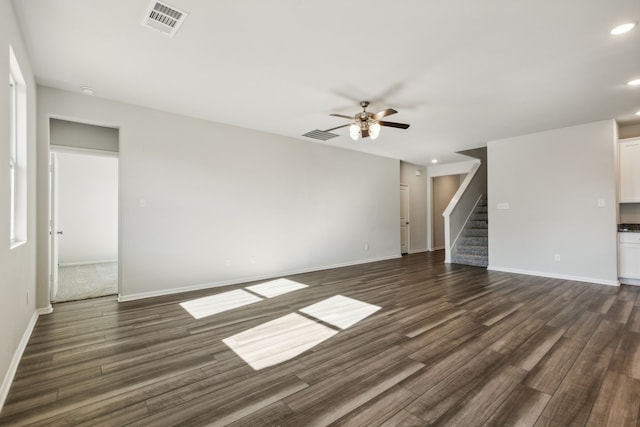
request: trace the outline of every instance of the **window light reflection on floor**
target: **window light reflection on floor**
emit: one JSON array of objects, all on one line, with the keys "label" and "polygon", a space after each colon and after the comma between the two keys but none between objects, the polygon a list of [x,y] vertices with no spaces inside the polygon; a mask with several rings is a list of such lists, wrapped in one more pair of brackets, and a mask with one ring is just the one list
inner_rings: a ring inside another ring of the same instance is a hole
[{"label": "window light reflection on floor", "polygon": [[[278,364],[291,359],[319,344],[339,332],[339,330],[330,328],[297,313],[292,313],[224,339],[223,342],[254,369],[257,370]],[[355,299],[337,295],[304,308],[299,311],[341,329],[345,329],[364,319],[381,308]]]},{"label": "window light reflection on floor", "polygon": [[179,303],[183,308],[196,319],[200,319],[215,314],[245,306],[257,302],[262,301],[263,299],[251,293],[241,290],[234,290]]},{"label": "window light reflection on floor", "polygon": [[245,306],[264,299],[254,294],[267,298],[271,298],[301,289],[307,288],[307,285],[283,278],[279,278],[274,280],[246,287],[245,290],[236,290],[204,297],[180,303],[181,306],[195,318],[199,319],[226,311]]},{"label": "window light reflection on floor", "polygon": [[268,298],[270,298],[308,287],[307,285],[284,278],[280,278],[259,284],[246,287],[245,289],[249,290],[262,296]]},{"label": "window light reflection on floor", "polygon": [[227,338],[222,341],[255,370],[261,369],[278,364],[291,359],[338,333],[339,332],[320,324],[296,313],[292,313],[257,326]]},{"label": "window light reflection on floor", "polygon": [[381,307],[363,302],[358,300],[340,295],[337,295],[301,309],[299,311],[327,323],[344,330],[374,313],[380,309]]}]

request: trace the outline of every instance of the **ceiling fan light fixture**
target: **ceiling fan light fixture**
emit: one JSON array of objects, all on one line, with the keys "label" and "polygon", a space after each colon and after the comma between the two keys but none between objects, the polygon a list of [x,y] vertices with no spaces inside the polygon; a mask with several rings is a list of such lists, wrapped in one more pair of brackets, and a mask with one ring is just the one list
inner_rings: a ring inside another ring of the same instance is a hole
[{"label": "ceiling fan light fixture", "polygon": [[379,135],[380,131],[380,124],[376,122],[375,122],[369,125],[369,137],[373,140],[377,139]]},{"label": "ceiling fan light fixture", "polygon": [[349,128],[350,136],[354,141],[358,140],[360,136],[360,128],[357,124],[353,123],[354,124],[351,124]]}]

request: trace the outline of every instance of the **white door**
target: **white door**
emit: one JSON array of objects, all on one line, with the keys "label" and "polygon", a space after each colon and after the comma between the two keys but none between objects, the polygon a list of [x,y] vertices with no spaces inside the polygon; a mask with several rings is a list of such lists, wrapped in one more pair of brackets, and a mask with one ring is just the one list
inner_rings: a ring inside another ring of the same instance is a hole
[{"label": "white door", "polygon": [[401,204],[400,209],[400,222],[401,244],[401,254],[408,253],[409,241],[409,228],[410,224],[409,213],[409,186],[405,184],[401,184],[400,189],[400,200]]},{"label": "white door", "polygon": [[63,230],[59,230],[58,223],[58,159],[56,153],[51,153],[50,158],[50,213],[49,217],[50,221],[50,262],[50,298],[53,302],[55,298],[58,290],[58,239]]}]

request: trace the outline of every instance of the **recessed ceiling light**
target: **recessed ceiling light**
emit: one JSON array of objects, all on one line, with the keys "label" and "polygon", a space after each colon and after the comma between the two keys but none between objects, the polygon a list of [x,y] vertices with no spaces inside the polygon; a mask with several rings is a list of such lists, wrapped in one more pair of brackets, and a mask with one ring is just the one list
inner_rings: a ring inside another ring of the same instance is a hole
[{"label": "recessed ceiling light", "polygon": [[628,86],[640,86],[640,79],[635,79],[628,82],[627,83]]},{"label": "recessed ceiling light", "polygon": [[89,95],[93,95],[95,94],[95,90],[93,88],[86,86],[81,86],[81,89],[83,93]]},{"label": "recessed ceiling light", "polygon": [[610,32],[611,35],[618,35],[623,34],[631,30],[636,27],[636,22],[630,22],[614,27]]},{"label": "recessed ceiling light", "polygon": [[438,160],[436,159],[432,159],[432,161],[431,162],[435,164],[436,163],[438,163]]},{"label": "recessed ceiling light", "polygon": [[637,111],[635,114],[635,115],[640,116],[640,111]]}]

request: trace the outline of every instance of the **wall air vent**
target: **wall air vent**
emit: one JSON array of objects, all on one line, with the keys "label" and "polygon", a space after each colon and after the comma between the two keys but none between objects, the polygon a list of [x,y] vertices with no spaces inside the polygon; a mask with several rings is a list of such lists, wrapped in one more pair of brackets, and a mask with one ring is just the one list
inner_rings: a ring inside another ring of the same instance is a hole
[{"label": "wall air vent", "polygon": [[164,34],[173,37],[180,27],[188,15],[187,13],[179,10],[174,7],[159,1],[152,1],[147,11],[142,24],[146,27],[159,31]]}]

